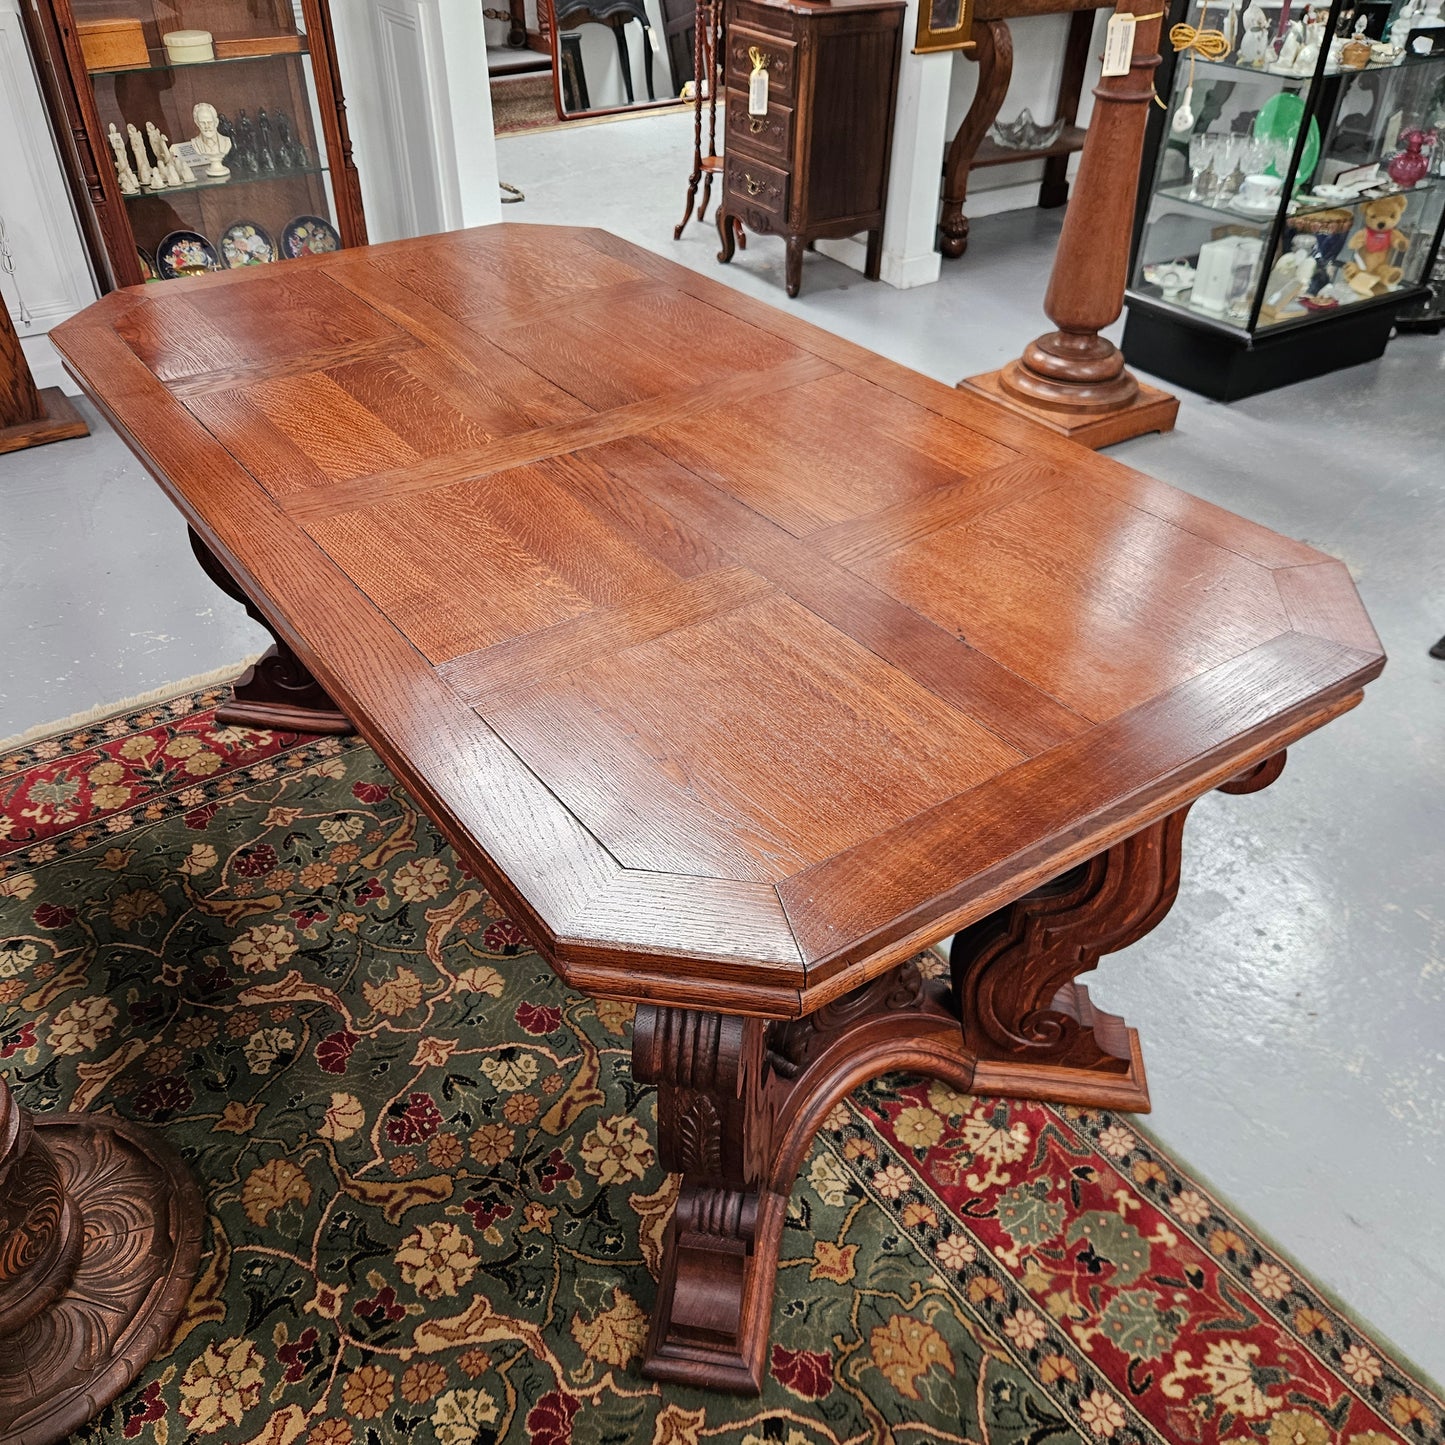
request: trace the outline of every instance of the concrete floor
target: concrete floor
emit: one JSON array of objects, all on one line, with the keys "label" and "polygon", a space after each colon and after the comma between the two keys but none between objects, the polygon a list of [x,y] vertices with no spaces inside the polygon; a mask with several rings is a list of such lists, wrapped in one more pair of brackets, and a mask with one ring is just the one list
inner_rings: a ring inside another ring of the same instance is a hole
[{"label": "concrete floor", "polygon": [[[1192,814],[1179,904],[1143,944],[1104,962],[1093,993],[1141,1029],[1155,1106],[1148,1126],[1308,1271],[1430,1375],[1445,1378],[1445,824],[1445,665],[1425,655],[1445,627],[1445,341],[1401,337],[1381,362],[1225,407],[1185,394],[1177,431],[1115,449],[1129,463],[1347,560],[1393,661],[1362,707],[1296,748],[1282,780],[1253,798],[1207,797]],[[94,438],[0,460],[0,606],[8,655],[0,672],[0,735],[234,661],[266,640],[193,566],[178,515],[99,424]],[[502,139],[501,176],[527,193],[507,219],[602,226],[948,382],[1008,360],[1045,325],[1040,308],[1060,215],[1026,212],[975,221],[970,252],[934,286],[897,293],[822,257],[808,257],[800,299],[785,299],[780,241],[757,237],[728,269],[715,266],[715,232],[694,226],[675,244],[691,140],[690,118],[674,115]]]}]

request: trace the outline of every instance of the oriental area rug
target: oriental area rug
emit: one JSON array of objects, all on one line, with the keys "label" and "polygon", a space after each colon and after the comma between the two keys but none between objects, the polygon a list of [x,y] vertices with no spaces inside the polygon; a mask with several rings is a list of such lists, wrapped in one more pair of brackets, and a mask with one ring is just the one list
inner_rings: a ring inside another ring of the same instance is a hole
[{"label": "oriental area rug", "polygon": [[363,743],[217,726],[214,688],[78,727],[0,757],[0,1068],[30,1109],[111,1111],[157,1130],[185,1155],[209,1210],[202,1270],[172,1346],[76,1440],[91,1442],[377,1445],[404,1438],[425,1445],[704,1445],[932,1445],[1136,1445],[1441,1445],[1444,1404],[1123,1116],[964,1095],[899,1075],[857,1093],[830,1115],[792,1194],[764,1394],[753,1400],[652,1385],[637,1372],[675,1182],[657,1167],[652,1094],[630,1079],[630,1009],[569,994]]}]

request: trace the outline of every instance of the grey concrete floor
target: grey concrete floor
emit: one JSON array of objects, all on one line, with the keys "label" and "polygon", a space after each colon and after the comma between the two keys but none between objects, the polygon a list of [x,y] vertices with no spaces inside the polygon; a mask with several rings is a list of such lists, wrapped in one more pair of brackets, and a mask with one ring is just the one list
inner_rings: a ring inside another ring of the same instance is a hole
[{"label": "grey concrete floor", "polygon": [[[1402,337],[1380,362],[1226,407],[1185,394],[1177,431],[1115,449],[1128,463],[1346,559],[1393,660],[1360,708],[1296,748],[1282,780],[1259,796],[1205,798],[1191,815],[1180,902],[1155,934],[1102,966],[1093,994],[1141,1029],[1155,1106],[1148,1127],[1321,1282],[1429,1374],[1445,1378],[1445,805],[1445,668],[1424,650],[1445,628],[1445,340]],[[99,423],[94,438],[0,460],[0,611],[8,623],[0,679],[0,735],[231,662],[266,640],[193,566],[178,515]],[[934,286],[897,293],[822,257],[808,257],[801,298],[789,303],[782,289],[782,243],[757,237],[729,268],[715,265],[715,232],[694,226],[675,244],[691,140],[690,119],[671,115],[500,140],[501,175],[527,194],[506,219],[602,226],[947,382],[1008,360],[1045,325],[1040,308],[1060,214],[1027,212],[975,221],[971,251]]]}]

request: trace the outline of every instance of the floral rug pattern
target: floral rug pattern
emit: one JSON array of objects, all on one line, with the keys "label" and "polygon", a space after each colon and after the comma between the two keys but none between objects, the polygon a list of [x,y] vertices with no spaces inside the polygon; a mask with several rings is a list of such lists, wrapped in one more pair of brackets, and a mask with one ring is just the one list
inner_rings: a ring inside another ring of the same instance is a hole
[{"label": "floral rug pattern", "polygon": [[210,1208],[203,1268],[172,1349],[76,1439],[170,1445],[184,1438],[272,1445],[369,1445],[409,1437],[425,1445],[630,1445],[838,1445],[878,1441],[1013,1444],[1441,1445],[1445,1407],[1122,1116],[969,1096],[902,1075],[863,1089],[831,1114],[791,1198],[765,1393],[755,1401],[651,1384],[637,1370],[675,1184],[656,1163],[653,1096],[629,1075],[631,1009],[568,993],[364,744],[217,726],[215,689],[83,727],[0,757],[0,1069],[29,1108],[113,1111],[162,1131],[190,1161]]}]

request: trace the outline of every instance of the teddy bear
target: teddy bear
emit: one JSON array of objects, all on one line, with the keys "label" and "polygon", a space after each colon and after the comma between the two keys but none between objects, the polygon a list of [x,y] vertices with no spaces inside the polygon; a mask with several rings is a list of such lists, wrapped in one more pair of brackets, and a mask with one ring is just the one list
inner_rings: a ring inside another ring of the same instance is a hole
[{"label": "teddy bear", "polygon": [[1343,269],[1344,278],[1353,292],[1362,297],[1377,295],[1394,288],[1403,276],[1402,268],[1390,262],[1394,253],[1403,253],[1409,247],[1409,238],[1396,228],[1408,205],[1408,197],[1399,193],[1365,202],[1360,208],[1365,225],[1350,236],[1347,246],[1359,259],[1347,263]]}]

